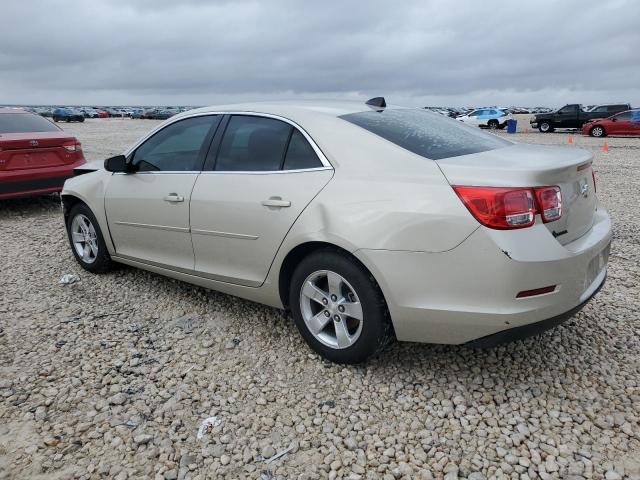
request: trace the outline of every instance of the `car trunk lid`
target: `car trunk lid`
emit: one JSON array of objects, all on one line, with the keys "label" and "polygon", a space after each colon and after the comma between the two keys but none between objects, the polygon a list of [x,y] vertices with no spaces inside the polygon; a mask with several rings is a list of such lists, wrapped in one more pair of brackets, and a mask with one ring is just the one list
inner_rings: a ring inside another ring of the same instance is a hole
[{"label": "car trunk lid", "polygon": [[0,171],[6,171],[58,166],[75,163],[81,153],[80,144],[74,136],[61,132],[9,133],[0,134]]},{"label": "car trunk lid", "polygon": [[557,147],[534,145],[515,144],[509,147],[473,154],[437,160],[437,163],[451,185],[507,187],[559,186],[562,193],[562,214],[561,219],[545,224],[560,244],[566,244],[585,234],[592,226],[597,205],[592,167],[593,156],[590,152],[572,147]]}]

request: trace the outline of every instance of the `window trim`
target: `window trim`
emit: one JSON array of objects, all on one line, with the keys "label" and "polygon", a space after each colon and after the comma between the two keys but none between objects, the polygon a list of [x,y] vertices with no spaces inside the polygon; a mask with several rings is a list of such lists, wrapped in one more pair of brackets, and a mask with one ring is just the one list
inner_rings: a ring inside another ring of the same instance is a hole
[{"label": "window trim", "polygon": [[[208,149],[201,171],[169,171],[147,172],[138,172],[135,174],[192,174],[195,172],[201,174],[250,174],[254,175],[299,173],[313,171],[334,170],[334,168],[322,151],[310,135],[297,123],[285,117],[278,115],[266,113],[250,111],[223,111],[215,110],[213,111],[192,113],[183,116],[177,115],[159,125],[145,136],[126,150],[124,154],[129,160],[131,154],[143,143],[158,132],[176,122],[189,118],[201,116],[213,116],[218,115],[222,117],[210,143]],[[207,169],[209,166],[208,158],[212,148],[216,148],[216,155],[222,136],[218,137],[217,133],[222,130],[220,127],[224,125],[222,132],[226,129],[226,125],[231,115],[243,115],[270,118],[280,120],[299,130],[308,142],[322,163],[322,167],[318,167],[306,169],[267,171],[218,171]]]}]

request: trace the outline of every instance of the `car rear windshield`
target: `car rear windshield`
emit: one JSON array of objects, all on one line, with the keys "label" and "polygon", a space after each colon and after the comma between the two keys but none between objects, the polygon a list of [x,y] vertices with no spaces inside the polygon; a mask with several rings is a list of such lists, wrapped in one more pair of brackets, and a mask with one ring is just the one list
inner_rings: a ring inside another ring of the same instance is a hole
[{"label": "car rear windshield", "polygon": [[28,113],[0,113],[0,134],[7,133],[26,133],[39,132],[60,131],[59,128],[48,120],[40,116]]},{"label": "car rear windshield", "polygon": [[494,135],[482,132],[479,128],[465,125],[459,121],[419,109],[386,109],[384,110],[374,110],[344,115],[340,117],[373,133],[405,149],[429,159],[435,160],[482,152],[509,146],[513,144]]}]

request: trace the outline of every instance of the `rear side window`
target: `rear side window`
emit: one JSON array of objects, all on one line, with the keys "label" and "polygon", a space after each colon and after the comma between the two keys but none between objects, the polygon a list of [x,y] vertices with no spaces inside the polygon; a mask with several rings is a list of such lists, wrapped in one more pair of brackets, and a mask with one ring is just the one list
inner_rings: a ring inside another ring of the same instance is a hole
[{"label": "rear side window", "polygon": [[440,115],[417,109],[388,109],[380,111],[367,111],[344,115],[339,118],[359,126],[407,150],[426,158],[435,160],[482,152],[509,146],[513,144],[494,135],[482,132],[480,129],[467,126],[460,122]]},{"label": "rear side window", "polygon": [[29,113],[0,113],[0,134],[5,133],[23,133],[46,132],[58,132],[61,130],[48,120],[40,116]]},{"label": "rear side window", "polygon": [[210,115],[188,118],[171,124],[164,128],[147,140],[135,151],[132,162],[141,171],[200,171],[202,167],[202,157],[200,153],[207,135],[213,126],[217,125],[220,117]]},{"label": "rear side window", "polygon": [[310,144],[298,130],[294,130],[291,136],[290,142],[287,150],[283,167],[284,170],[306,169],[322,167],[322,164]]},{"label": "rear side window", "polygon": [[272,171],[280,169],[291,130],[291,126],[284,122],[270,118],[247,116],[233,116],[228,123],[218,154],[215,167],[215,171]]},{"label": "rear side window", "polygon": [[625,105],[613,105],[607,107],[607,111],[613,113],[622,111],[627,109],[629,107]]}]

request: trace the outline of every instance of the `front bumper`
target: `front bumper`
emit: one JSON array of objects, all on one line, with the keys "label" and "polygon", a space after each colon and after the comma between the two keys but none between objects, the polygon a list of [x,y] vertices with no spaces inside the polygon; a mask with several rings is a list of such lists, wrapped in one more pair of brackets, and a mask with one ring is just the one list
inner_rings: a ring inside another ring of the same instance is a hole
[{"label": "front bumper", "polygon": [[[565,314],[587,301],[600,286],[606,275],[607,249],[611,240],[611,224],[607,212],[600,207],[594,217],[594,224],[589,232],[567,245],[561,245],[543,224],[537,224],[527,229],[500,231],[480,227],[458,246],[450,251],[438,253],[372,250],[359,250],[354,253],[369,269],[377,280],[385,296],[398,340],[448,344],[463,344],[507,330],[526,326]],[[516,298],[518,292],[551,286],[556,285],[556,290],[551,293],[523,298]]]}]

